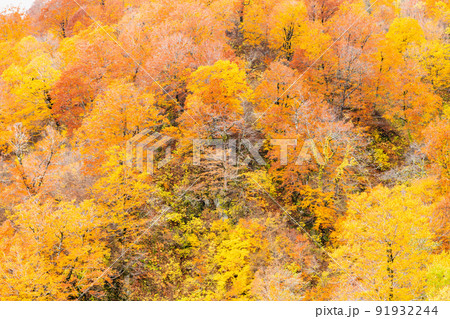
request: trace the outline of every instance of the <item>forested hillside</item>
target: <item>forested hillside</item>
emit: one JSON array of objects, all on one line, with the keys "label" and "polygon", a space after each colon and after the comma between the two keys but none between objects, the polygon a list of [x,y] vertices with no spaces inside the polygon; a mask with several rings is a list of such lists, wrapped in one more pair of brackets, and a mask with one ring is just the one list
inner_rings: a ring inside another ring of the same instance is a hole
[{"label": "forested hillside", "polygon": [[[450,3],[446,0],[38,0],[27,12],[11,9],[0,14],[0,300],[450,300],[450,145]],[[151,150],[141,142],[151,136],[165,139],[154,147],[154,163],[150,160]]]}]

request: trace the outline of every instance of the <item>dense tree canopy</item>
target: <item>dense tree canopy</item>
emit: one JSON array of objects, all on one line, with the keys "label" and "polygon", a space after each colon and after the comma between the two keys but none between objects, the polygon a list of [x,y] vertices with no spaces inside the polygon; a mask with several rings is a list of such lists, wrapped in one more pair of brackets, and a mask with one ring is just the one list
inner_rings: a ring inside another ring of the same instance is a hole
[{"label": "dense tree canopy", "polygon": [[[0,13],[0,300],[447,300],[450,296],[450,149],[450,6],[448,1],[420,0],[403,1],[323,0],[37,0],[26,13],[13,9]],[[154,160],[151,174],[137,168]]]}]

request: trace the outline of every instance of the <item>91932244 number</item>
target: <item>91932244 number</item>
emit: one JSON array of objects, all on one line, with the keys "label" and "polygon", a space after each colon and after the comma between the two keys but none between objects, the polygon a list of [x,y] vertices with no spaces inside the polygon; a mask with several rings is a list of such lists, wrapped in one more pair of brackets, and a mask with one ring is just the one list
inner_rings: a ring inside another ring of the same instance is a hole
[{"label": "91932244 number", "polygon": [[437,315],[438,311],[437,306],[431,308],[428,306],[424,307],[416,305],[417,306],[376,306],[376,315],[393,315],[393,316],[397,315],[406,316],[433,315]]}]

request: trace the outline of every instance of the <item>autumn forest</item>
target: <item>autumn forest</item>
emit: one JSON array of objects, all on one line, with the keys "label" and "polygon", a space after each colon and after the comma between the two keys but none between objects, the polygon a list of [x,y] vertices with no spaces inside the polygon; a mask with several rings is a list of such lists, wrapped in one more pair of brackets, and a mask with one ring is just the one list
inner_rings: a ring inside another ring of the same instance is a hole
[{"label": "autumn forest", "polygon": [[198,300],[366,300],[371,301],[450,300],[450,0],[36,0],[29,10],[5,9],[0,16],[0,300]]}]

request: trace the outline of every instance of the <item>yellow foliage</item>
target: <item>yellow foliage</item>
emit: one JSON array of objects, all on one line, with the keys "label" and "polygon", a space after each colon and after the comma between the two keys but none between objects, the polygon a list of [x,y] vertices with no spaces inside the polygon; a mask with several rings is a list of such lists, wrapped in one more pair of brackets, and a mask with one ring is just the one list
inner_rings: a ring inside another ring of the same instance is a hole
[{"label": "yellow foliage", "polygon": [[106,266],[106,260],[108,252],[102,239],[104,235],[103,230],[106,225],[104,211],[91,201],[85,201],[77,205],[70,202],[64,202],[56,203],[49,201],[40,206],[32,201],[18,206],[10,216],[17,226],[15,233],[8,222],[3,225],[0,231],[4,234],[0,243],[0,277],[3,284],[0,287],[0,299],[5,300],[64,300],[77,298],[82,291],[93,285],[100,285],[104,281],[98,278]]},{"label": "yellow foliage", "polygon": [[5,92],[11,99],[11,103],[0,105],[0,119],[6,127],[14,124],[20,122],[33,136],[40,133],[45,126],[52,120],[52,116],[51,112],[52,104],[49,92],[60,76],[60,72],[57,67],[57,60],[50,53],[47,45],[40,43],[33,37],[28,37],[21,40],[14,48],[15,55],[14,58],[15,62],[10,65],[3,73],[1,77],[6,84]]},{"label": "yellow foliage", "polygon": [[429,220],[431,213],[431,208],[419,198],[408,188],[404,186],[397,186],[391,189],[379,186],[368,192],[353,196],[350,200],[345,218],[338,224],[334,242],[338,245],[333,254],[333,258],[337,261],[331,267],[340,273],[339,279],[341,288],[336,293],[338,298],[346,300],[351,299],[378,300],[407,300],[423,298],[425,285],[425,268],[430,254],[436,245],[432,240],[433,236],[430,229]]},{"label": "yellow foliage", "polygon": [[450,294],[450,252],[442,252],[441,254],[432,256],[430,265],[428,267],[427,278],[427,285],[426,292],[428,300],[441,301],[448,301]]},{"label": "yellow foliage", "polygon": [[417,20],[412,18],[407,17],[405,18],[396,18],[392,23],[387,34],[386,33],[386,38],[390,43],[394,47],[400,52],[402,52],[406,49],[408,45],[413,44],[421,44],[424,40],[424,33]]}]

